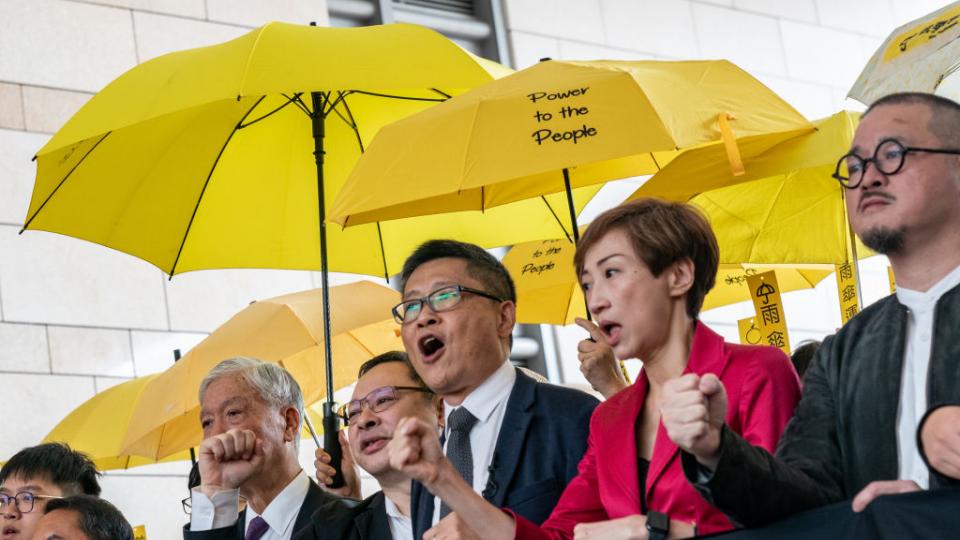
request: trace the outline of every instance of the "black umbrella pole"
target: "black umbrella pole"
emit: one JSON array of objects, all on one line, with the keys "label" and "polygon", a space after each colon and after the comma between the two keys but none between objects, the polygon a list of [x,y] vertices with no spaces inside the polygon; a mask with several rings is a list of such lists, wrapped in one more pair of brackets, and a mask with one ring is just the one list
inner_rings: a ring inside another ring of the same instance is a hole
[{"label": "black umbrella pole", "polygon": [[337,471],[328,487],[337,488],[344,486],[344,480],[341,468],[342,452],[338,436],[340,427],[339,419],[336,415],[336,405],[334,401],[334,391],[332,367],[331,331],[328,274],[329,273],[326,236],[324,184],[324,138],[325,134],[324,117],[324,108],[325,96],[319,92],[312,92],[312,127],[315,146],[314,154],[317,171],[317,188],[321,269],[321,279],[323,298],[324,339],[326,388],[326,399],[323,408],[324,449],[330,456],[330,465]]},{"label": "black umbrella pole", "polygon": [[[563,168],[563,172],[564,182],[568,207],[574,239],[575,247],[579,242],[579,232],[575,207],[570,180],[569,172],[567,168]],[[592,320],[591,314],[585,298],[584,299],[585,309],[587,320]]]}]

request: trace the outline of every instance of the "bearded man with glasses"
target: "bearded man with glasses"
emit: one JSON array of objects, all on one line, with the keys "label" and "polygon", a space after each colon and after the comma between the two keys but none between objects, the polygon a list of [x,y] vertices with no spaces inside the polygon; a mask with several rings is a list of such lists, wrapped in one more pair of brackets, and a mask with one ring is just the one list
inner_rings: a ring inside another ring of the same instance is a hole
[{"label": "bearded man with glasses", "polygon": [[[960,104],[931,94],[907,93],[887,96],[874,103],[862,116],[850,153],[840,158],[834,176],[845,189],[847,213],[854,232],[871,248],[888,256],[897,280],[897,292],[867,307],[834,335],[825,339],[806,373],[801,401],[778,446],[775,456],[745,441],[712,415],[694,416],[705,440],[719,443],[681,446],[685,474],[703,496],[743,526],[758,526],[812,508],[852,498],[852,510],[860,513],[879,496],[950,485],[960,474],[960,411],[960,379],[960,153]],[[723,390],[702,396],[691,408],[705,404],[710,411],[726,407]]]},{"label": "bearded man with glasses", "polygon": [[[458,475],[496,507],[506,507],[535,523],[542,523],[551,513],[567,483],[576,475],[578,463],[586,450],[590,416],[599,401],[586,393],[537,381],[510,364],[509,357],[515,323],[516,297],[513,281],[501,263],[479,246],[448,240],[432,240],[418,247],[405,263],[401,276],[403,301],[392,311],[400,324],[403,343],[420,378],[444,401],[443,449]],[[454,537],[463,532],[463,522],[419,482],[412,483],[414,539]],[[403,421],[424,436],[438,436],[427,424],[412,417]]]}]

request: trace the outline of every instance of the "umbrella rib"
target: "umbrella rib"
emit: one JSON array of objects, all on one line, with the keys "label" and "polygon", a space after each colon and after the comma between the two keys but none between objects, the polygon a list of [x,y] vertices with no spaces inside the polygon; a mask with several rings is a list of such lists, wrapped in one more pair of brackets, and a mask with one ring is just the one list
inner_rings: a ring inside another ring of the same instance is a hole
[{"label": "umbrella rib", "polygon": [[346,95],[344,95],[340,102],[342,102],[344,108],[349,119],[348,124],[353,130],[357,138],[357,140],[361,153],[365,152],[364,144],[360,135],[357,123],[353,115],[349,105],[346,100]]},{"label": "umbrella rib", "polygon": [[104,140],[113,132],[109,131],[101,137],[84,155],[71,169],[58,184],[56,188],[52,191],[29,219],[24,224],[19,234],[22,234],[32,222],[39,213],[58,191],[67,180],[73,173],[97,147]]},{"label": "umbrella rib", "polygon": [[271,111],[260,117],[244,124],[238,124],[237,129],[242,129],[250,126],[278,112],[292,103],[294,103],[294,99],[298,98],[302,93],[296,93],[293,97],[289,97],[284,94],[288,101],[277,107]]},{"label": "umbrella rib", "polygon": [[389,94],[358,90],[352,90],[352,92],[366,95],[396,99],[417,101],[440,102],[446,101],[446,98],[442,99],[438,98],[429,98],[405,96]]},{"label": "umbrella rib", "polygon": [[572,240],[569,233],[564,226],[561,219],[558,216],[552,207],[552,206],[547,200],[544,195],[539,196],[543,201],[546,206],[555,219],[569,242],[572,242]]},{"label": "umbrella rib", "polygon": [[242,117],[235,128],[231,130],[211,166],[195,205],[192,213],[179,246],[176,257],[170,270],[169,274],[171,281],[175,272],[188,236],[190,232],[200,204],[214,172],[225,150],[232,138],[236,133],[243,122],[252,112],[265,98],[265,96],[261,96]]}]

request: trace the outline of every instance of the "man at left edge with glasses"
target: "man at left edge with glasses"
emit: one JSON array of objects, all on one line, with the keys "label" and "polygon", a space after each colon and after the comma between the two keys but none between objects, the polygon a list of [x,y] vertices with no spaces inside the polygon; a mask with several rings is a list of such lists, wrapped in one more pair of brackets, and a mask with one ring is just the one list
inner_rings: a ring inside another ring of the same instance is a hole
[{"label": "man at left edge with glasses", "polygon": [[0,470],[0,514],[2,521],[0,536],[3,540],[30,540],[49,500],[80,494],[99,496],[101,491],[98,479],[99,475],[93,462],[86,456],[61,443],[47,443],[19,450]]}]

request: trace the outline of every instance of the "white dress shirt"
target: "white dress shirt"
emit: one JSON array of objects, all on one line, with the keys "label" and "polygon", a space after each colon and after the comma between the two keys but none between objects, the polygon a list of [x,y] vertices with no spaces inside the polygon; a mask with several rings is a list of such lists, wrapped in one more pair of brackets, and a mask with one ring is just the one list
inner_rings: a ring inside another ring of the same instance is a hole
[{"label": "white dress shirt", "polygon": [[[465,408],[478,420],[470,432],[470,440],[473,463],[473,488],[478,493],[482,493],[486,486],[489,475],[489,469],[505,414],[506,405],[516,380],[516,371],[510,361],[505,362],[479,386],[464,399],[460,406]],[[445,420],[445,435],[444,452],[450,435],[448,418],[455,408],[445,402],[444,412]],[[433,525],[439,521],[441,502],[438,496],[434,500]]]},{"label": "white dress shirt", "polygon": [[393,540],[413,540],[413,528],[411,518],[403,514],[390,498],[384,495],[385,503],[385,508],[392,537]]},{"label": "white dress shirt", "polygon": [[929,487],[929,472],[919,453],[916,440],[918,424],[927,409],[927,383],[934,327],[935,306],[943,294],[960,284],[960,266],[924,292],[916,291],[898,287],[896,292],[897,298],[908,310],[906,341],[900,390],[897,429],[899,480],[912,480],[925,490]]},{"label": "white dress shirt", "polygon": [[[262,514],[258,514],[248,505],[246,509],[244,532],[252,520],[259,515],[270,526],[260,540],[290,540],[293,534],[295,521],[308,492],[310,480],[302,469],[299,474],[269,503]],[[217,491],[210,499],[198,489],[194,488],[191,493],[191,531],[201,531],[231,526],[235,524],[239,516],[239,489]]]}]

